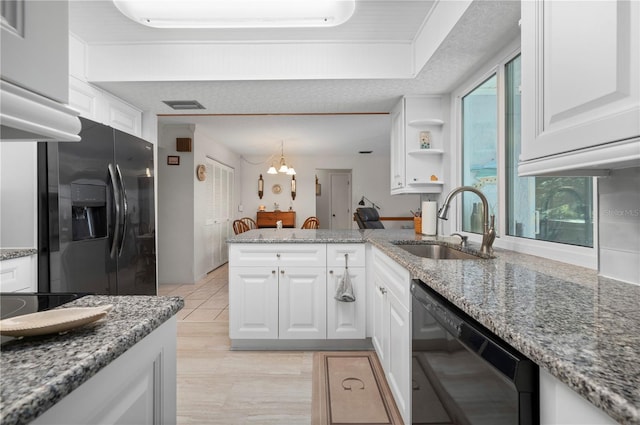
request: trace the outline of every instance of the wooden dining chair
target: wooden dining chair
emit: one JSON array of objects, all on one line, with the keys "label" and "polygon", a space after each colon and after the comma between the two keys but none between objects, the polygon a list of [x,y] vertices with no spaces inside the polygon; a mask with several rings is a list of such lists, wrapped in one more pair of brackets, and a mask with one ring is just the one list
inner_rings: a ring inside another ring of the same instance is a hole
[{"label": "wooden dining chair", "polygon": [[234,232],[236,235],[247,231],[250,230],[247,224],[241,220],[234,220],[233,224],[233,228]]},{"label": "wooden dining chair", "polygon": [[301,228],[304,229],[318,229],[319,227],[319,221],[317,217],[308,217],[304,222]]},{"label": "wooden dining chair", "polygon": [[249,217],[244,217],[240,219],[243,222],[248,226],[249,230],[257,229],[258,227],[256,221]]}]

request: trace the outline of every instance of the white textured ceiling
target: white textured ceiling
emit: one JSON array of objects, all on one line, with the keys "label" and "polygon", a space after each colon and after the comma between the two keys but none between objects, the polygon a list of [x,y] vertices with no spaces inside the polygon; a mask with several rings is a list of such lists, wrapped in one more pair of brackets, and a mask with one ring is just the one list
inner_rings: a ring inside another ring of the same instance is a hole
[{"label": "white textured ceiling", "polygon": [[[256,116],[178,117],[161,117],[160,122],[196,123],[215,140],[244,155],[272,153],[279,140],[285,140],[286,150],[293,155],[331,154],[349,155],[362,149],[373,149],[376,153],[388,151],[388,117],[383,115],[332,115],[388,112],[402,95],[448,93],[485,61],[519,34],[520,1],[514,0],[498,1],[475,0],[450,34],[414,79],[304,80],[254,81],[140,82],[100,82],[100,86],[143,110],[161,114],[176,114],[162,100],[197,100],[207,108],[201,114],[273,114]],[[336,28],[235,30],[207,29],[165,30],[146,27],[129,20],[118,12],[109,0],[84,1],[72,0],[70,7],[70,30],[89,44],[152,42],[182,42],[194,40],[260,42],[277,40],[322,42],[327,41],[394,42],[403,43],[412,42],[433,5],[434,1],[412,0],[358,0],[353,19]]]},{"label": "white textured ceiling", "polygon": [[350,20],[339,26],[327,28],[284,28],[262,29],[161,29],[148,27],[137,23],[125,17],[117,9],[110,0],[70,0],[70,19],[73,32],[89,43],[137,42],[184,41],[204,40],[219,41],[287,40],[294,41],[303,40],[326,41],[412,41],[425,18],[435,1],[431,0],[357,0],[354,14]]}]

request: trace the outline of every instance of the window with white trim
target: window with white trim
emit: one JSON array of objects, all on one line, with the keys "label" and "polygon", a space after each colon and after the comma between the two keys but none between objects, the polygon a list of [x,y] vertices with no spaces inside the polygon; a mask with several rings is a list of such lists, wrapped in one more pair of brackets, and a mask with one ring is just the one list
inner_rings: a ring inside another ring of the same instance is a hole
[{"label": "window with white trim", "polygon": [[[502,229],[503,235],[590,248],[594,246],[593,193],[593,179],[589,177],[518,177],[517,171],[521,140],[520,87],[520,55],[518,54],[507,62],[497,67],[495,72],[461,96],[462,184],[475,187],[484,193],[489,203],[489,214],[496,214],[496,230]],[[463,232],[482,233],[482,205],[474,194],[464,193],[461,212],[461,224]],[[499,157],[503,151],[505,157],[501,162]],[[498,225],[502,211],[502,226]],[[505,206],[498,205],[503,198]]]},{"label": "window with white trim", "polygon": [[[462,180],[463,186],[471,186],[481,191],[487,199],[489,207],[489,215],[495,215],[499,219],[497,210],[498,204],[497,154],[498,140],[498,107],[497,74],[494,73],[462,98],[462,133],[463,155]],[[462,192],[462,230],[477,233],[483,233],[483,217],[482,204],[477,195],[469,192]]]}]

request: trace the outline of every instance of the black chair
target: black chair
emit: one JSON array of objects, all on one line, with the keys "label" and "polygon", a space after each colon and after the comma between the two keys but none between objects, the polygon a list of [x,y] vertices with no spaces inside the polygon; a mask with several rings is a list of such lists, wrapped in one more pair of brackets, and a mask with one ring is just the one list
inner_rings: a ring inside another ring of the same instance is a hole
[{"label": "black chair", "polygon": [[377,210],[374,208],[357,208],[355,214],[354,212],[354,217],[360,229],[384,229],[384,226],[380,220]]}]

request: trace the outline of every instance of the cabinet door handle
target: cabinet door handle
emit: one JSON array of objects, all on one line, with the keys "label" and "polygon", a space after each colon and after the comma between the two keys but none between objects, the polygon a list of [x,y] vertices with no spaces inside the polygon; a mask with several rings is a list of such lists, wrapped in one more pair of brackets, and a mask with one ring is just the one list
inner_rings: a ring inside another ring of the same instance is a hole
[{"label": "cabinet door handle", "polygon": [[281,255],[278,253],[276,254],[277,258],[280,258]]},{"label": "cabinet door handle", "polygon": [[387,293],[387,289],[383,287],[379,287],[380,292],[384,295],[385,294]]},{"label": "cabinet door handle", "polygon": [[283,270],[281,270],[280,273],[283,274],[286,272]]},{"label": "cabinet door handle", "polygon": [[332,274],[335,272],[332,270],[330,270],[329,273]]},{"label": "cabinet door handle", "polygon": [[272,274],[276,274],[276,271],[274,270],[272,270]]}]

